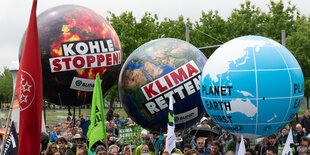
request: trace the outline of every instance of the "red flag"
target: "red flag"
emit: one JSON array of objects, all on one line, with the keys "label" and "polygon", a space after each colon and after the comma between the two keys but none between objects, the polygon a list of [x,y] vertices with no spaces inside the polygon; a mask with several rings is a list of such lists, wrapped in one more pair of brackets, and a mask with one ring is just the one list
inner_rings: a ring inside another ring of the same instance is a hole
[{"label": "red flag", "polygon": [[36,12],[37,0],[34,0],[33,3],[29,22],[24,44],[23,50],[16,82],[16,92],[18,99],[20,107],[19,142],[19,155],[35,155],[40,154],[40,149],[42,114],[42,95],[43,97],[42,88],[42,79],[41,58],[40,53],[38,31],[37,27]]}]

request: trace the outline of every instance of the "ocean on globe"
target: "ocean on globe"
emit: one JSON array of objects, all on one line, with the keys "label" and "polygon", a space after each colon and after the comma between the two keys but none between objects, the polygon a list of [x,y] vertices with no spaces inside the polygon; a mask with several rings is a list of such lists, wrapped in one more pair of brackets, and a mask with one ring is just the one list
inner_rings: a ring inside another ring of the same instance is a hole
[{"label": "ocean on globe", "polygon": [[289,123],[298,111],[300,106],[301,101],[304,95],[304,80],[302,71],[298,63],[292,54],[282,45],[270,39],[259,36],[244,36],[229,41],[221,46],[213,53],[204,67],[201,80],[200,91],[204,107],[209,115],[216,123],[229,132],[249,138],[253,138],[264,137],[276,133]]},{"label": "ocean on globe", "polygon": [[[114,29],[102,16],[90,9],[82,6],[74,5],[62,5],[51,8],[45,11],[38,16],[38,27],[43,79],[43,99],[48,102],[60,105],[75,106],[85,105],[91,103],[92,93],[94,86],[96,75],[98,72],[101,79],[102,93],[105,95],[117,80],[121,69],[122,57],[122,52],[119,39]],[[23,48],[24,38],[20,47],[20,51],[19,55],[21,56]]]},{"label": "ocean on globe", "polygon": [[199,91],[200,89],[200,80],[202,69],[208,59],[195,47],[189,43],[181,40],[169,38],[164,38],[162,39],[153,40],[144,44],[135,50],[128,58],[124,64],[119,77],[119,92],[121,101],[126,112],[137,124],[152,131],[162,132],[166,132],[167,128],[169,98],[172,94],[174,107],[174,113],[176,130],[186,129],[199,121],[205,112],[205,110],[202,104]]}]

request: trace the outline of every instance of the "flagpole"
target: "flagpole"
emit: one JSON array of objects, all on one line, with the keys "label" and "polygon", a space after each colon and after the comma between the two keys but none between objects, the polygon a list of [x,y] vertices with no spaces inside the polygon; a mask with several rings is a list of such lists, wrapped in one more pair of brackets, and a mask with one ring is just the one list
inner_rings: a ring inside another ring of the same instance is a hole
[{"label": "flagpole", "polygon": [[4,143],[5,145],[6,143],[6,138],[9,124],[12,111],[13,104],[15,96],[15,89],[17,88],[14,88],[13,95],[11,102],[10,108],[9,109],[9,113],[7,119],[6,128],[5,132],[3,140],[4,138],[4,140],[2,144],[3,144],[1,150],[1,154],[3,154],[3,151],[5,147]]}]

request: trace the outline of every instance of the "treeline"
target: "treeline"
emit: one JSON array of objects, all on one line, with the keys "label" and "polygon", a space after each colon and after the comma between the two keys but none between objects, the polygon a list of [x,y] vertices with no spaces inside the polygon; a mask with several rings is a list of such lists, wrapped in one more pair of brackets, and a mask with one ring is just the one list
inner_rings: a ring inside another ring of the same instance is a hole
[{"label": "treeline", "polygon": [[[281,43],[281,31],[285,29],[287,38],[286,43],[286,47],[291,51],[298,61],[303,71],[305,77],[306,89],[305,96],[309,98],[309,94],[308,90],[310,85],[310,24],[309,17],[300,14],[299,10],[292,4],[290,2],[285,6],[282,1],[278,2],[271,1],[268,5],[268,9],[265,13],[258,7],[253,4],[249,1],[248,1],[241,5],[240,9],[234,9],[229,17],[225,19],[218,15],[218,11],[212,11],[206,12],[202,11],[201,16],[197,21],[192,22],[192,21],[181,16],[174,20],[166,18],[163,20],[159,20],[157,14],[146,13],[139,21],[132,14],[132,12],[124,12],[118,16],[113,13],[107,18],[116,31],[121,42],[124,55],[124,60],[137,48],[143,44],[151,40],[161,38],[176,38],[186,40],[185,29],[187,23],[189,25],[190,33],[190,43],[197,47],[203,47],[221,44],[237,37],[248,35],[258,35],[267,37]],[[107,95],[107,99],[117,98],[118,96],[116,85]],[[202,51],[208,58],[217,49],[215,48],[202,50]]]},{"label": "treeline", "polygon": [[[162,20],[159,19],[157,14],[146,13],[140,20],[133,16],[132,12],[124,12],[119,15],[109,12],[107,19],[116,31],[121,42],[124,58],[123,56],[123,61],[137,48],[148,41],[160,38],[176,38],[185,40],[185,28],[187,23],[189,25],[190,33],[190,43],[197,47],[203,47],[221,44],[237,37],[248,35],[258,35],[267,37],[281,43],[281,31],[285,29],[287,38],[286,45],[296,58],[301,66],[305,77],[306,88],[306,96],[309,97],[309,92],[307,91],[310,87],[310,22],[309,17],[300,14],[299,10],[291,3],[284,5],[282,1],[278,2],[270,1],[266,13],[249,1],[242,3],[240,9],[234,9],[231,14],[227,19],[223,19],[218,13],[218,11],[212,11],[206,12],[202,11],[201,16],[196,22],[189,19],[185,19],[182,15],[175,19],[166,18]],[[118,98],[117,82],[115,85],[106,96],[107,100]],[[215,48],[207,49],[201,51],[208,57],[217,49]],[[0,101],[4,98],[0,92]],[[3,87],[1,83],[0,87]]]}]

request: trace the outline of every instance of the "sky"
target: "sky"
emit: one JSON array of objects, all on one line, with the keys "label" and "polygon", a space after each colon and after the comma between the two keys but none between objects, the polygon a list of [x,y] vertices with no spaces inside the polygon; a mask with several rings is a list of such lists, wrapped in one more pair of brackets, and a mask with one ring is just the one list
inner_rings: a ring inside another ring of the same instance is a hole
[{"label": "sky", "polygon": [[[132,11],[134,16],[139,19],[147,12],[158,15],[159,19],[162,19],[166,17],[172,19],[177,19],[178,16],[182,15],[186,18],[190,18],[193,21],[197,21],[201,16],[202,11],[207,12],[213,10],[213,11],[218,10],[220,16],[225,19],[229,16],[234,9],[240,9],[240,4],[245,3],[245,0],[109,0],[111,1],[103,0],[38,0],[37,15],[38,15],[48,9],[59,5],[70,4],[80,5],[93,10],[100,14],[104,17],[108,17],[108,10],[118,15],[125,11]],[[21,40],[28,24],[32,4],[32,0],[7,0],[1,2],[0,17],[0,73],[3,72],[3,67],[5,66],[9,68],[18,65],[18,53]],[[291,0],[301,13],[307,16],[310,16],[310,9],[308,9],[310,2],[309,0]],[[267,11],[267,6],[271,2],[268,0],[252,0],[251,2],[262,9],[262,11]],[[288,0],[282,0],[285,5],[288,5]],[[274,0],[275,2],[279,2],[279,0]]]}]

